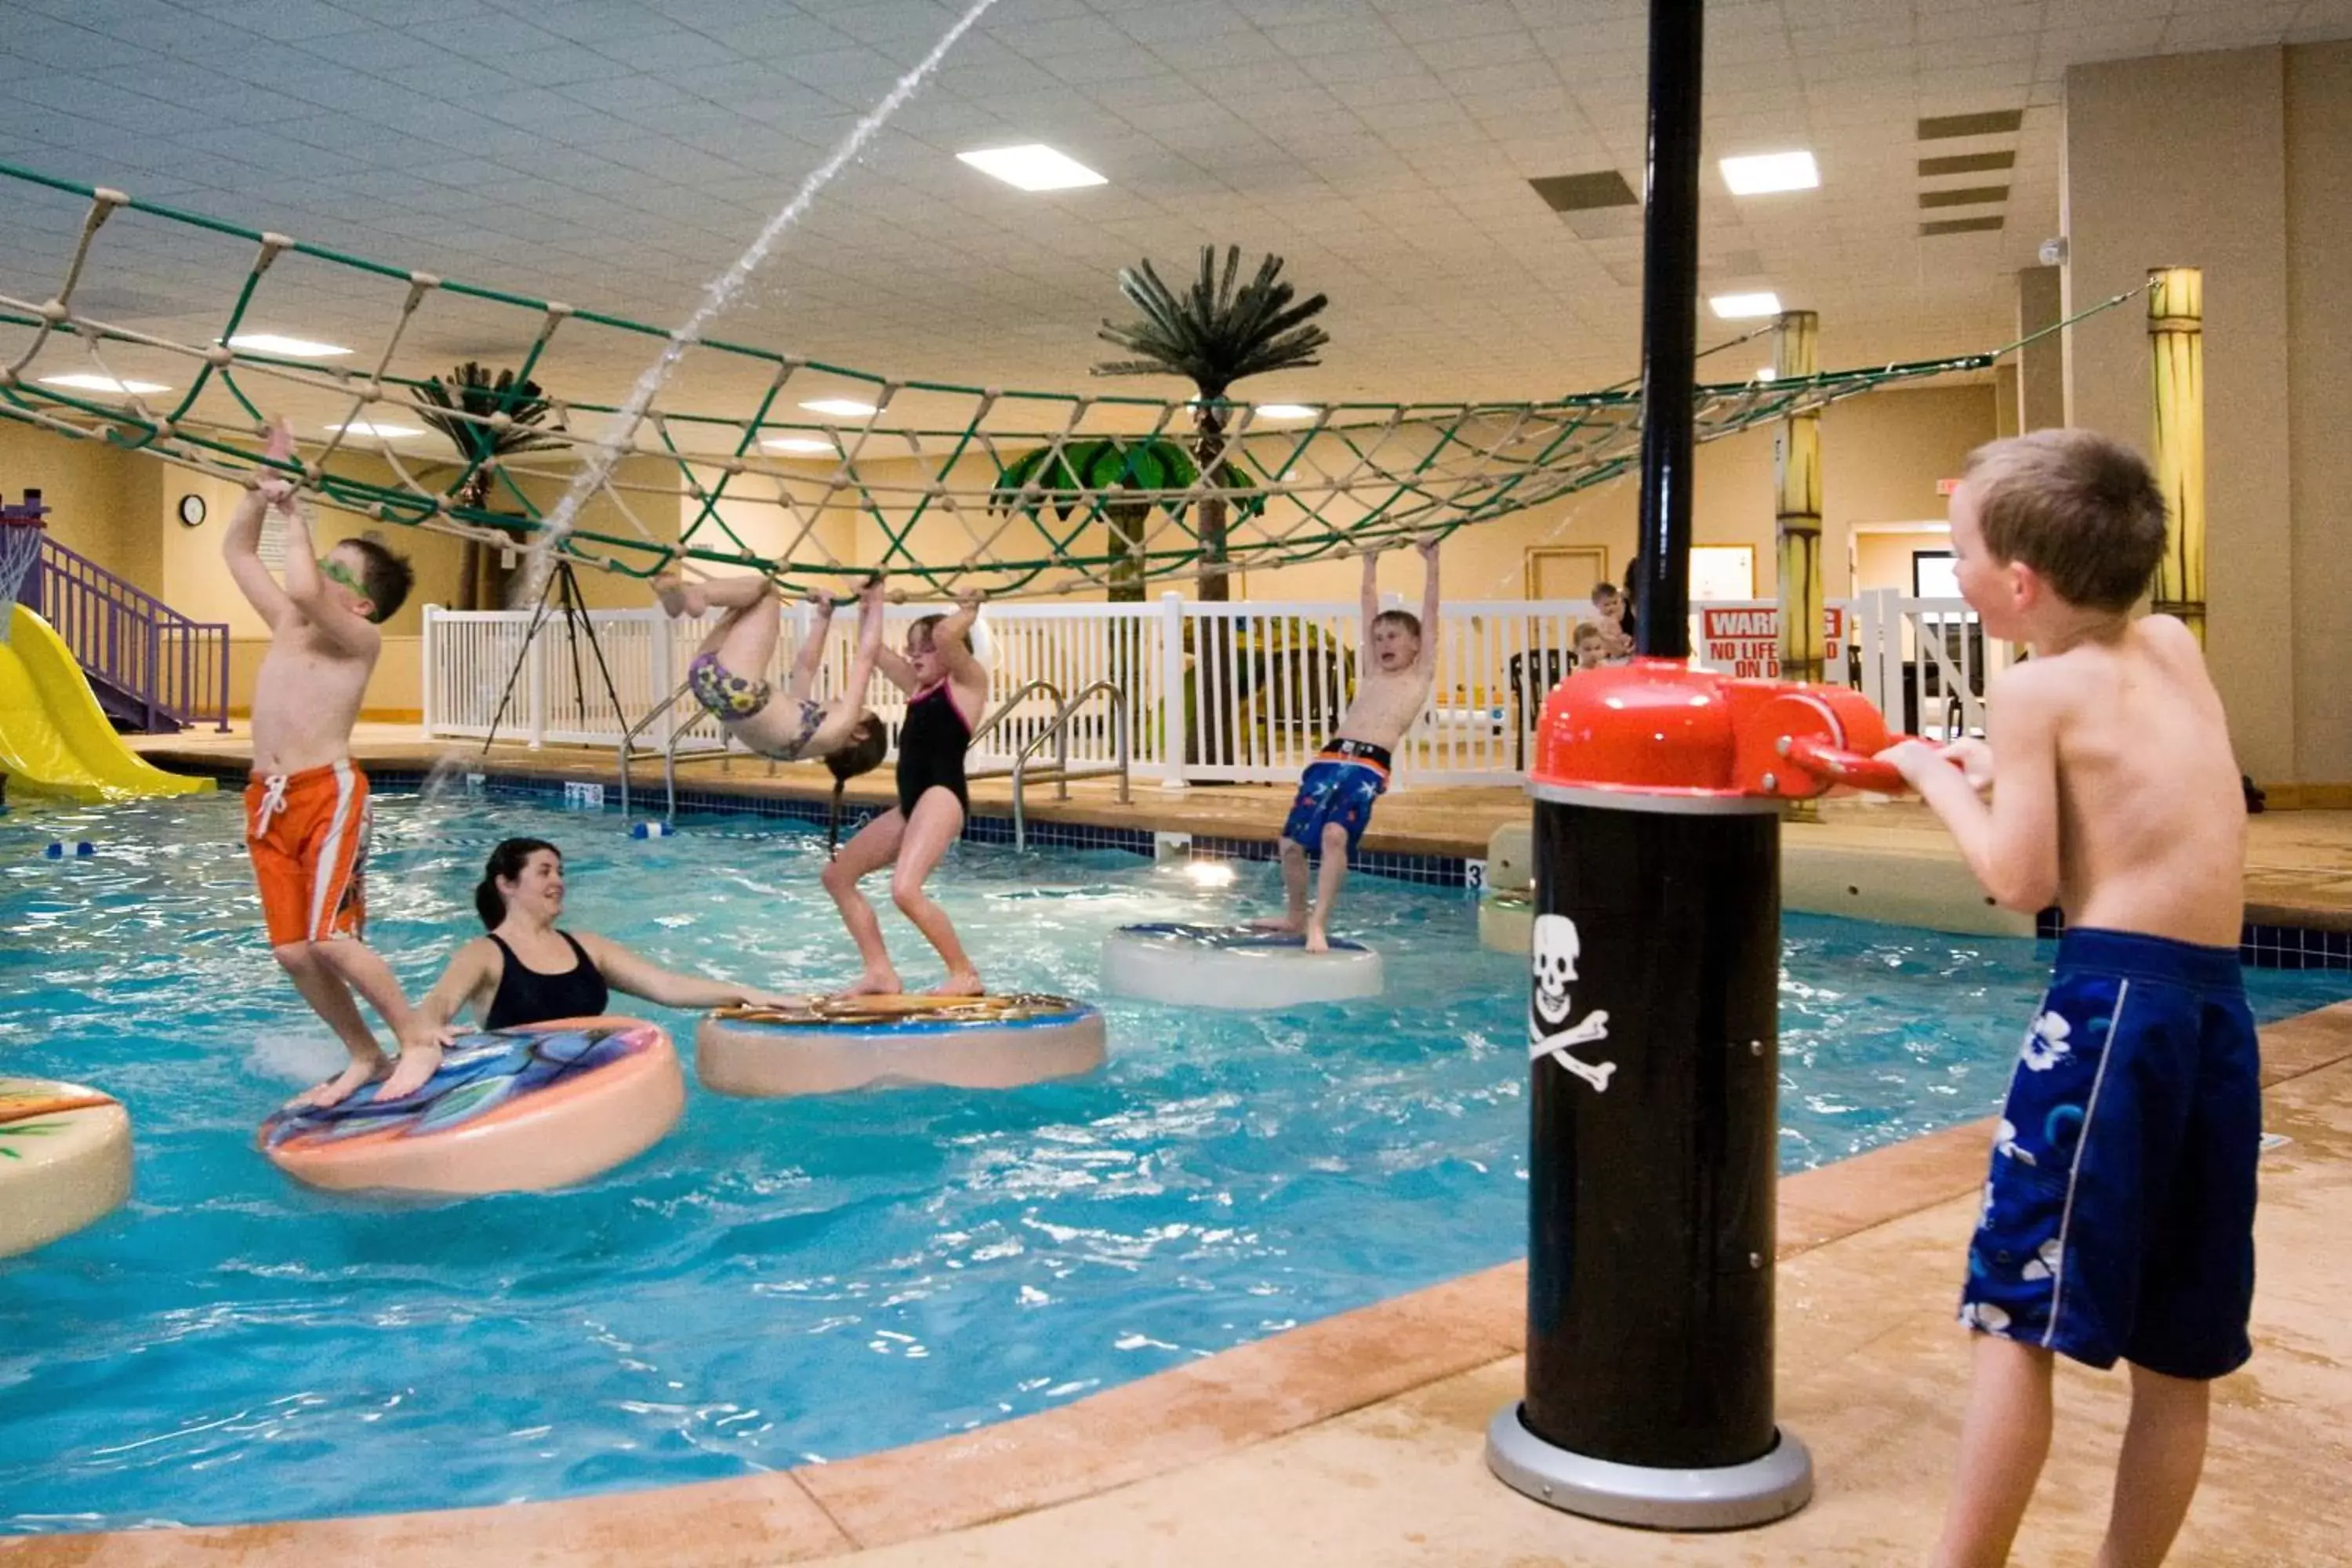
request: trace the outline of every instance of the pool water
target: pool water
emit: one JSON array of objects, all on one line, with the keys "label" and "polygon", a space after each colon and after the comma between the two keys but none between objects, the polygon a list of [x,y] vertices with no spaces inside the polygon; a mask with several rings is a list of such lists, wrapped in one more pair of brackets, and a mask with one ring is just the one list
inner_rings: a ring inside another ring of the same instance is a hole
[{"label": "pool water", "polygon": [[[117,1215],[30,1257],[0,1262],[0,1531],[43,1531],[462,1506],[718,1479],[892,1447],[1009,1417],[1518,1255],[1525,1245],[1524,963],[1476,945],[1475,906],[1460,893],[1358,878],[1340,924],[1385,953],[1387,997],[1264,1015],[1196,1011],[1108,999],[1111,1063],[1086,1079],[996,1094],[907,1089],[802,1101],[738,1102],[692,1090],[680,1127],[656,1150],[581,1190],[438,1205],[319,1194],[289,1183],[250,1149],[253,1124],[340,1054],[268,958],[232,797],[0,816],[0,1072],[83,1079],[119,1095],[137,1127],[136,1194]],[[570,924],[603,931],[666,964],[812,989],[854,974],[855,955],[817,882],[824,836],[768,818],[702,816],[670,839],[630,840],[616,819],[525,803],[380,799],[370,931],[414,996],[473,923],[469,889],[497,837],[533,833],[566,848]],[[2033,945],[1792,916],[1782,982],[1784,1165],[1799,1169],[1992,1109],[2042,976]],[[1227,921],[1279,900],[1273,868],[1244,865],[1228,888],[1122,854],[962,847],[935,886],[992,985],[1094,996],[1100,937],[1139,920]],[[2251,975],[2262,1016],[2282,1016],[2352,994],[2346,974]],[[938,963],[894,911],[885,921],[909,985],[935,981]],[[93,840],[95,858],[43,859],[57,838]],[[643,1008],[688,1045],[693,1019]]]}]

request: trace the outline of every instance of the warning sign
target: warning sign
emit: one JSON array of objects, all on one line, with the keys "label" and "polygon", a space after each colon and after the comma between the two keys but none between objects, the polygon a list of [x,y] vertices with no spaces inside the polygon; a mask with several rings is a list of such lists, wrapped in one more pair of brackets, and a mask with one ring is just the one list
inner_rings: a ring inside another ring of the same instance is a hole
[{"label": "warning sign", "polygon": [[[1780,627],[1778,607],[1769,606],[1702,609],[1702,664],[1743,678],[1779,678]],[[1824,606],[1824,662],[1832,668],[1842,661],[1845,611],[1840,606]]]}]

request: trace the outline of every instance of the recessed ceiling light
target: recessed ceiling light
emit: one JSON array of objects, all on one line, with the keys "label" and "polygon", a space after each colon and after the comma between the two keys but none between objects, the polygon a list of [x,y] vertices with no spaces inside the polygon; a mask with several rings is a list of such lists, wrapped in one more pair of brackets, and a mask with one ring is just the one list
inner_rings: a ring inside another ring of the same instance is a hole
[{"label": "recessed ceiling light", "polygon": [[159,394],[172,390],[167,384],[136,380],[119,380],[110,375],[89,373],[76,373],[38,378],[41,384],[72,389],[130,395]]},{"label": "recessed ceiling light", "polygon": [[1725,183],[1734,195],[1747,195],[1815,188],[1821,182],[1815,160],[1809,151],[1790,152],[1722,159],[1719,165]]},{"label": "recessed ceiling light", "polygon": [[1107,178],[1051,148],[1038,143],[1025,145],[958,153],[958,160],[1024,191],[1038,192],[1105,184]]},{"label": "recessed ceiling light", "polygon": [[348,355],[352,350],[342,346],[277,334],[262,332],[236,334],[226,341],[231,349],[288,357],[322,359]]},{"label": "recessed ceiling light", "polygon": [[327,426],[327,429],[352,436],[389,440],[423,435],[422,429],[399,425],[364,421],[352,421]]},{"label": "recessed ceiling light", "polygon": [[879,411],[876,405],[847,398],[824,398],[802,403],[800,406],[805,410],[846,418],[864,418],[872,416]]},{"label": "recessed ceiling light", "polygon": [[832,454],[836,449],[833,442],[817,438],[787,437],[763,438],[761,442],[761,447],[782,452]]},{"label": "recessed ceiling light", "polygon": [[1265,404],[1257,405],[1255,411],[1260,417],[1276,420],[1309,419],[1316,416],[1318,410],[1308,405],[1291,404]]},{"label": "recessed ceiling light", "polygon": [[1717,318],[1725,320],[1754,319],[1779,315],[1782,308],[1777,295],[1771,290],[1714,296],[1709,299],[1710,309]]}]

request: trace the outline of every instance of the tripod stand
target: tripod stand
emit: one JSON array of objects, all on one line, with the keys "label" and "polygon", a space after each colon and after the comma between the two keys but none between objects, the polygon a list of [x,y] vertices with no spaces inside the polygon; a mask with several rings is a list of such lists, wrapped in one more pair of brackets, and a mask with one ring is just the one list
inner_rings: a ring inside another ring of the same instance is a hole
[{"label": "tripod stand", "polygon": [[625,711],[580,592],[574,562],[560,555],[543,585],[536,609],[481,747],[482,754],[488,754],[511,701],[517,683],[540,631],[558,605],[563,618],[572,668],[574,700],[583,729],[587,727],[588,714],[581,645],[583,635],[617,721]]}]

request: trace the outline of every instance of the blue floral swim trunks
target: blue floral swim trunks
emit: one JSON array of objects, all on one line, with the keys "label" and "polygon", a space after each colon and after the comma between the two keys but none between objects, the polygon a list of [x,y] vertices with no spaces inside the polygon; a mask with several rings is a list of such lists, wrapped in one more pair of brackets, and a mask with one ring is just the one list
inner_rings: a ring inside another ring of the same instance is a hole
[{"label": "blue floral swim trunks", "polygon": [[1960,1320],[1976,1330],[2042,1347],[2103,1369],[2119,1358],[2176,1378],[2211,1379],[2233,1371],[2252,1354],[2247,1328],[2254,1278],[2253,1220],[2261,1118],[2258,1047],[2235,951],[2111,931],[2073,928],[2063,935],[2051,986],[2023,1041],[1996,1135],[1981,1220],[1970,1245]]}]

